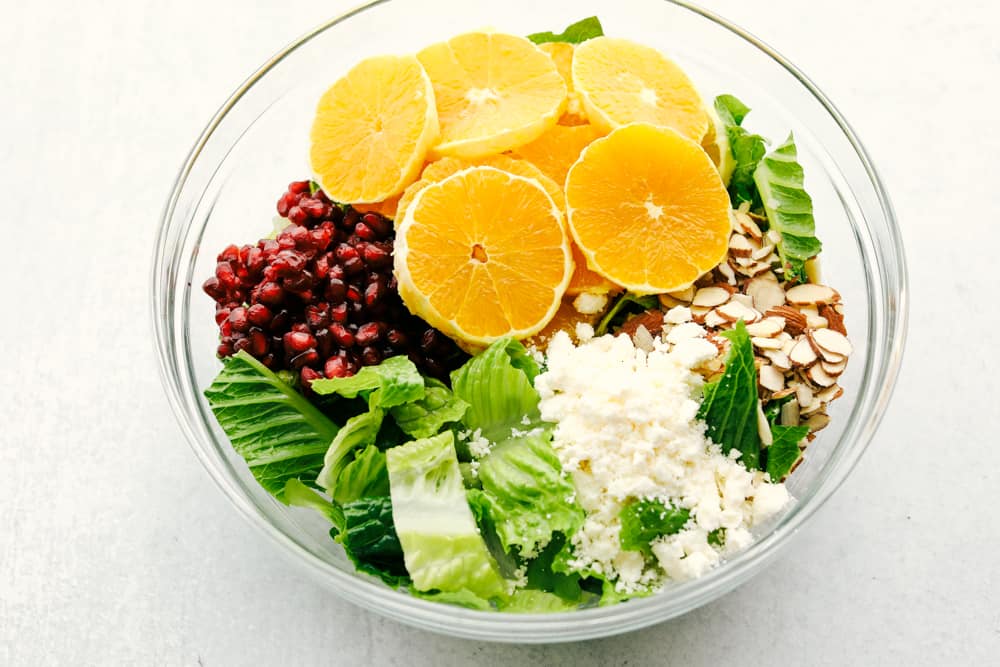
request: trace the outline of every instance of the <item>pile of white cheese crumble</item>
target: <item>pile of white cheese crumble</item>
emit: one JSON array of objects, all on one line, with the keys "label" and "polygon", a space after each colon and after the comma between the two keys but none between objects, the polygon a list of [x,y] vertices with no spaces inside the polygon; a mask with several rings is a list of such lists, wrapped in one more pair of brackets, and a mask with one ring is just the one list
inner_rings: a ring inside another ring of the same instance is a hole
[{"label": "pile of white cheese crumble", "polygon": [[[598,573],[615,582],[617,591],[625,594],[655,590],[666,581],[696,578],[717,564],[723,556],[744,549],[751,541],[750,527],[780,511],[791,499],[784,485],[770,483],[765,473],[747,470],[736,458],[724,455],[705,435],[705,424],[696,418],[703,379],[694,369],[720,353],[704,336],[704,328],[682,325],[672,328],[663,340],[656,340],[650,353],[637,348],[628,336],[581,337],[582,343],[575,347],[566,333],[556,333],[547,347],[545,372],[536,377],[542,419],[556,424],[553,446],[565,470],[572,475],[586,518],[583,527],[573,535],[574,567]],[[691,518],[680,532],[656,539],[650,546],[656,562],[647,561],[641,552],[621,549],[619,513],[631,499],[655,499],[690,510]],[[713,546],[709,534],[724,528],[723,546]]]}]

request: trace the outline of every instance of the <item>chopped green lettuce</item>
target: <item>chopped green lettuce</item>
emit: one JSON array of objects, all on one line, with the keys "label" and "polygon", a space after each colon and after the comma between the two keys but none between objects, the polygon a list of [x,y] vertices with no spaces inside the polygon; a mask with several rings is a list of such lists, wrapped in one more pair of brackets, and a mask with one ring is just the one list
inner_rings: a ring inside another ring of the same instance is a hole
[{"label": "chopped green lettuce", "polygon": [[425,391],[423,379],[413,362],[404,356],[393,356],[374,366],[366,366],[353,376],[328,379],[324,378],[312,381],[311,390],[320,396],[334,394],[347,398],[354,398],[360,395],[366,395],[370,406],[387,409],[424,398]]},{"label": "chopped green lettuce", "polygon": [[449,423],[459,422],[469,407],[467,403],[454,395],[452,391],[439,381],[429,377],[425,379],[425,392],[423,397],[408,403],[392,407],[390,413],[395,422],[404,433],[413,438],[425,438],[437,434]]},{"label": "chopped green lettuce", "polygon": [[342,471],[351,461],[356,451],[375,443],[384,418],[384,411],[379,408],[373,408],[369,411],[355,416],[346,422],[329,446],[325,454],[322,468],[316,478],[316,484],[336,497],[336,487]]},{"label": "chopped green lettuce", "polygon": [[797,160],[797,151],[793,138],[790,134],[785,142],[763,157],[755,169],[753,177],[760,194],[762,204],[771,227],[780,233],[781,239],[777,247],[784,271],[784,279],[806,282],[805,262],[820,253],[823,244],[816,238],[812,201],[805,189],[803,168]]},{"label": "chopped green lettuce", "polygon": [[421,598],[439,603],[443,603],[480,611],[494,611],[495,609],[491,602],[475,593],[464,589],[456,591],[441,591],[437,590],[425,591],[421,591],[411,588],[410,593],[415,597]]},{"label": "chopped green lettuce", "polygon": [[240,352],[224,360],[224,367],[204,393],[211,409],[235,450],[246,462],[255,479],[270,493],[283,501],[287,480],[300,479],[313,480],[323,465],[324,455],[338,432],[337,426],[305,398],[250,355]]},{"label": "chopped green lettuce", "polygon": [[386,454],[396,532],[403,550],[405,564],[416,590],[454,592],[466,590],[487,600],[506,594],[506,586],[480,534],[467,500],[455,451],[453,433],[447,431],[434,437],[417,440],[389,449]]},{"label": "chopped green lettuce", "polygon": [[405,566],[402,548],[394,527],[392,502],[388,496],[362,498],[345,504],[343,508],[345,527],[336,538],[343,544],[347,554],[355,564],[358,569],[378,577],[391,586],[396,587],[409,583],[409,578]]},{"label": "chopped green lettuce", "polygon": [[727,454],[735,449],[741,453],[741,461],[748,470],[759,467],[761,445],[757,422],[757,378],[752,343],[743,321],[739,319],[733,329],[720,333],[731,342],[721,379],[703,386],[703,399],[696,416],[707,423],[707,434]]},{"label": "chopped green lettuce", "polygon": [[541,422],[538,408],[539,396],[531,384],[538,371],[537,365],[527,352],[522,344],[510,337],[499,340],[452,373],[452,385],[455,396],[470,405],[462,418],[462,423],[471,431],[479,430],[481,435],[492,442],[498,442],[510,437],[513,429],[526,430]]},{"label": "chopped green lettuce", "polygon": [[747,132],[741,125],[750,108],[732,95],[724,94],[715,98],[714,108],[725,129],[734,163],[734,168],[728,188],[734,209],[744,202],[749,202],[752,209],[758,209],[760,200],[754,180],[755,169],[766,152],[766,140],[759,135]]},{"label": "chopped green lettuce", "polygon": [[678,533],[690,519],[689,509],[665,505],[663,501],[653,498],[644,498],[629,503],[621,510],[620,517],[621,522],[620,541],[623,550],[642,551],[648,550],[651,542],[659,537]]},{"label": "chopped green lettuce", "polygon": [[498,443],[480,461],[478,476],[498,536],[505,550],[517,549],[520,556],[531,557],[549,542],[555,532],[571,535],[583,524],[584,512],[574,499],[575,489],[569,478],[565,476],[558,458],[550,445],[551,433],[548,429],[539,429],[520,437],[514,437]]},{"label": "chopped green lettuce", "polygon": [[556,34],[552,32],[539,32],[528,35],[528,39],[537,44],[549,42],[563,42],[577,44],[592,38],[604,35],[602,26],[597,16],[591,16],[569,25],[562,33]]},{"label": "chopped green lettuce", "polygon": [[624,292],[601,319],[595,328],[595,335],[599,336],[603,335],[613,328],[621,324],[630,314],[641,313],[657,306],[658,301],[656,295],[648,295],[642,296]]},{"label": "chopped green lettuce", "polygon": [[766,471],[773,482],[779,482],[789,473],[794,465],[802,456],[799,444],[809,431],[809,426],[791,426],[771,425],[772,442],[766,451]]},{"label": "chopped green lettuce", "polygon": [[344,530],[344,515],[342,509],[320,494],[297,479],[289,479],[286,483],[283,492],[283,499],[290,506],[302,507],[315,510],[330,520],[338,532]]},{"label": "chopped green lettuce", "polygon": [[342,505],[359,499],[372,497],[389,496],[389,484],[385,453],[380,450],[376,445],[371,444],[355,455],[354,460],[346,464],[340,473],[332,491],[333,500]]},{"label": "chopped green lettuce", "polygon": [[561,533],[555,533],[550,541],[539,553],[536,557],[528,562],[525,570],[526,588],[549,592],[569,602],[580,605],[594,600],[594,593],[583,588],[584,581],[580,573],[571,571],[566,562],[570,551],[566,536]]},{"label": "chopped green lettuce", "polygon": [[571,601],[550,592],[534,589],[519,589],[499,606],[499,610],[508,613],[551,613],[569,611],[579,608],[581,603]]}]

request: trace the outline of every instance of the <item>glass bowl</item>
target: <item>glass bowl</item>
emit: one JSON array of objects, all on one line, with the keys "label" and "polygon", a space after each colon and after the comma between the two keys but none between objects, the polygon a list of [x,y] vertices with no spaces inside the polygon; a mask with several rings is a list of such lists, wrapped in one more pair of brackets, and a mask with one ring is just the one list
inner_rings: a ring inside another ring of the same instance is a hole
[{"label": "glass bowl", "polygon": [[[633,630],[678,616],[726,593],[761,570],[844,481],[871,440],[890,397],[902,356],[907,308],[905,264],[899,233],[887,194],[856,135],[825,96],[793,65],[748,33],[697,7],[661,0],[579,0],[568,13],[563,4],[516,0],[496,4],[441,0],[425,2],[400,0],[375,2],[328,21],[272,57],[231,95],[197,140],[179,174],[165,209],[155,249],[152,289],[152,311],[157,354],[167,394],[185,434],[208,473],[238,511],[316,580],[352,603],[413,626],[461,637],[522,643],[582,640]],[[815,204],[818,232],[824,243],[823,268],[826,280],[842,293],[855,352],[842,382],[846,394],[831,407],[832,422],[809,447],[806,458],[787,483],[797,502],[757,532],[755,544],[700,579],[669,586],[660,594],[614,606],[547,615],[519,615],[476,611],[412,598],[357,572],[329,536],[322,520],[305,510],[283,506],[258,486],[217,425],[201,393],[221,367],[213,354],[218,340],[211,301],[198,287],[213,272],[216,254],[229,243],[252,242],[270,232],[275,202],[288,182],[308,177],[307,142],[314,106],[321,92],[358,60],[376,54],[410,52],[463,31],[486,27],[519,34],[556,29],[588,15],[599,15],[607,33],[656,46],[680,62],[708,99],[722,92],[732,93],[754,108],[746,124],[778,143],[792,130]]]}]

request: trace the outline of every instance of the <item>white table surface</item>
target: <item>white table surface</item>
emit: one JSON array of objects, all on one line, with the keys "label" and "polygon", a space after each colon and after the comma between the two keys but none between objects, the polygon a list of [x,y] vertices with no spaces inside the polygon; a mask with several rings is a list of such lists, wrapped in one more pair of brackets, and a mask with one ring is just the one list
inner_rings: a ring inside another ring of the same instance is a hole
[{"label": "white table surface", "polygon": [[148,327],[149,263],[157,220],[171,182],[192,141],[228,91],[273,51],[348,3],[337,1],[16,2],[0,1],[0,188],[5,206],[0,271],[0,665],[321,665],[689,665],[996,664],[1000,643],[1000,495],[998,380],[1000,314],[994,294],[1000,231],[997,170],[1000,57],[995,33],[1000,11],[988,1],[908,2],[844,0],[819,11],[800,1],[714,0],[706,4],[764,38],[803,68],[833,98],[867,144],[893,196],[907,246],[913,301],[908,354],[893,403],[870,450],[851,478],[769,570],[735,592],[680,619],[625,636],[575,645],[514,647],[454,640],[418,631],[361,611],[314,585],[288,563],[262,535],[238,518],[188,450],[160,388]]}]

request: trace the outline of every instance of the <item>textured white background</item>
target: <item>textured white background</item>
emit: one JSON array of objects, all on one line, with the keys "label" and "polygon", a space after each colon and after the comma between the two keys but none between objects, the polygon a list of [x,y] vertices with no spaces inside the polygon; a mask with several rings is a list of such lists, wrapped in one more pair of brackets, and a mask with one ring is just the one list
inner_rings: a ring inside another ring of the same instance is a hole
[{"label": "textured white background", "polygon": [[187,449],[160,390],[147,320],[149,262],[158,215],[172,179],[195,136],[229,91],[272,52],[348,3],[283,0],[251,4],[234,0],[28,3],[2,0],[0,13],[0,190],[5,211],[0,221],[0,665],[94,664],[195,665],[419,665],[872,664],[994,664],[1000,651],[1000,543],[997,382],[996,248],[1000,241],[996,200],[1000,63],[995,30],[1000,14],[992,2],[884,2],[852,0],[816,5],[795,0],[715,0],[705,3],[765,39],[802,67],[836,101],[868,146],[894,198],[910,259],[913,304],[908,352],[895,399],[869,452],[849,481],[768,571],[728,596],[673,622],[622,637],[556,647],[512,647],[446,639],[403,627],[348,605],[306,580],[256,531],[238,519]]}]

